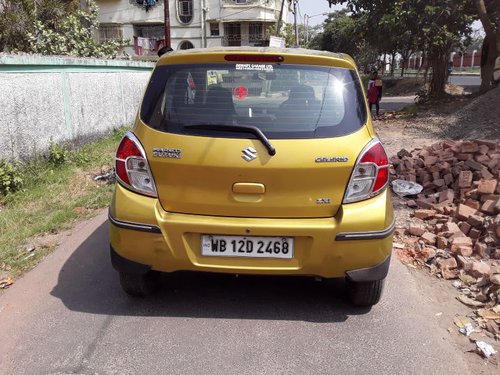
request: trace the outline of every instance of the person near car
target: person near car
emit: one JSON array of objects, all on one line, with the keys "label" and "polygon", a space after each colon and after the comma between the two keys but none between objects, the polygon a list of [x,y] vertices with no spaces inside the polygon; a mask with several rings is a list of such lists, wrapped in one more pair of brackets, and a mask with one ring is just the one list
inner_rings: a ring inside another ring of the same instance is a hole
[{"label": "person near car", "polygon": [[377,71],[373,71],[371,75],[369,80],[368,87],[367,97],[369,104],[370,111],[371,113],[374,104],[376,108],[376,116],[379,117],[380,106],[379,104],[382,97],[382,81],[379,76]]}]

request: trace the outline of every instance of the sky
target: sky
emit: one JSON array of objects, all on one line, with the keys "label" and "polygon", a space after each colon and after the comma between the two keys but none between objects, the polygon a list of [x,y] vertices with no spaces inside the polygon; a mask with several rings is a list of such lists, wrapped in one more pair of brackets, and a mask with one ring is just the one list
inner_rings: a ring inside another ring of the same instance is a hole
[{"label": "sky", "polygon": [[[309,19],[309,25],[312,26],[322,23],[327,17],[326,15],[322,15],[322,13],[327,13],[332,12],[338,9],[342,8],[342,6],[336,5],[329,9],[328,0],[299,0],[298,9],[298,17],[297,22],[303,25],[304,21],[304,15],[315,16],[310,18]],[[293,16],[291,13],[289,22],[293,22]]]}]

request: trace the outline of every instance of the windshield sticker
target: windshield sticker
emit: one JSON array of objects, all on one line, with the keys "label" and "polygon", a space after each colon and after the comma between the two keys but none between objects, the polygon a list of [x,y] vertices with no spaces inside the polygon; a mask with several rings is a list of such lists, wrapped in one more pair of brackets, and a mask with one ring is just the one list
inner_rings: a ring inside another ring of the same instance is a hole
[{"label": "windshield sticker", "polygon": [[248,97],[248,95],[249,91],[247,86],[243,85],[239,86],[234,87],[233,92],[233,96],[238,99],[241,100],[242,100]]},{"label": "windshield sticker", "polygon": [[236,64],[235,68],[236,70],[245,71],[258,71],[273,72],[274,68],[273,69],[273,65],[267,64]]}]

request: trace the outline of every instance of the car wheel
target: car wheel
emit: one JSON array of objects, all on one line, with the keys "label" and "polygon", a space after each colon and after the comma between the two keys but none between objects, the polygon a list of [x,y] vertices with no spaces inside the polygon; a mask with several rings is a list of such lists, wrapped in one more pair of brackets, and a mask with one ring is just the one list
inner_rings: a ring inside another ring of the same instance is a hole
[{"label": "car wheel", "polygon": [[145,274],[134,274],[123,272],[119,272],[120,282],[122,289],[128,294],[137,297],[143,297],[147,296],[151,294],[156,290],[158,285],[157,280],[154,273],[151,271]]},{"label": "car wheel", "polygon": [[348,292],[348,296],[350,300],[354,305],[361,306],[371,306],[377,304],[380,300],[383,291],[385,279],[367,282],[355,282],[351,280],[347,279]]}]

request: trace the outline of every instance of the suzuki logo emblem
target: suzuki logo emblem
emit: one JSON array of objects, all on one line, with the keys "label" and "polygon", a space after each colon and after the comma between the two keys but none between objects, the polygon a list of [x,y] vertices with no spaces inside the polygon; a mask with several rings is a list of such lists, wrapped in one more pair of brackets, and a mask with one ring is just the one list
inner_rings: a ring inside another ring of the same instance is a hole
[{"label": "suzuki logo emblem", "polygon": [[250,147],[248,147],[242,150],[243,153],[242,158],[248,162],[249,162],[257,158],[257,152],[254,148]]}]

